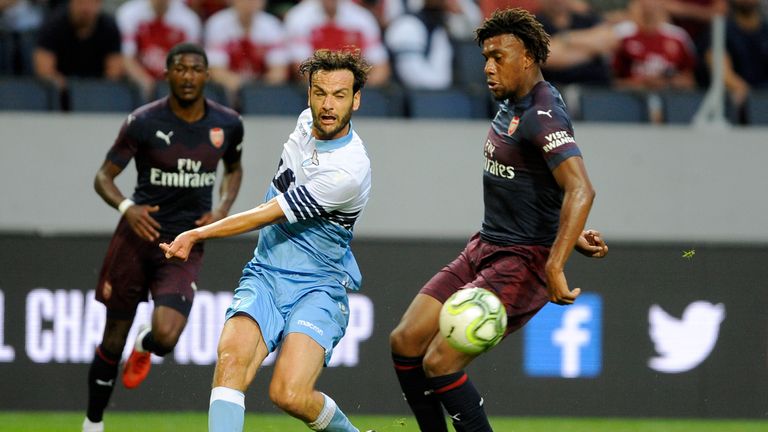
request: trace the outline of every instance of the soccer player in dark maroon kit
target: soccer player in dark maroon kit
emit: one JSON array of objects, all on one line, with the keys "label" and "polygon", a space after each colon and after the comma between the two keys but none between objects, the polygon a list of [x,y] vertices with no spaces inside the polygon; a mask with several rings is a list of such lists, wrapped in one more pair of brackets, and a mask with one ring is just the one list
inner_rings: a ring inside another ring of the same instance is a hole
[{"label": "soccer player in dark maroon kit", "polygon": [[[103,338],[92,361],[88,376],[89,400],[83,432],[104,431],[103,414],[113,390],[121,355],[139,303],[147,300],[149,292],[154,302],[151,325],[140,330],[132,353],[124,367],[122,381],[127,388],[136,388],[149,373],[151,352],[162,356],[172,351],[186,324],[195,294],[195,283],[203,258],[203,244],[197,244],[186,262],[166,260],[157,244],[171,241],[181,232],[219,220],[227,215],[238,193],[242,177],[240,161],[243,132],[242,120],[236,112],[206,99],[202,94],[208,78],[208,62],[204,49],[192,44],[179,44],[169,51],[166,61],[166,77],[170,90],[169,96],[145,105],[129,115],[96,175],[94,187],[107,204],[118,209],[122,215],[107,251],[96,291],[96,298],[107,307],[107,318]],[[133,196],[127,199],[113,182],[131,159],[135,160],[138,176]],[[224,170],[218,206],[212,209],[212,193],[219,161],[223,162]]]},{"label": "soccer player in dark maroon kit", "polygon": [[447,430],[443,408],[448,412],[457,431],[491,431],[481,397],[463,369],[478,355],[462,353],[450,347],[439,331],[439,313],[443,303],[457,290],[476,286],[494,291],[505,305],[508,317],[507,335],[521,327],[549,301],[562,305],[573,304],[581,289],[570,290],[564,274],[565,264],[573,248],[588,256],[603,257],[608,249],[597,230],[583,230],[595,195],[574,137],[571,123],[558,91],[542,78],[541,67],[549,53],[549,38],[536,18],[522,8],[494,12],[476,31],[476,38],[483,50],[488,88],[500,105],[483,146],[485,160],[483,176],[484,218],[480,232],[471,238],[463,252],[429,281],[416,296],[390,337],[395,370],[405,396],[422,431],[439,432]]}]

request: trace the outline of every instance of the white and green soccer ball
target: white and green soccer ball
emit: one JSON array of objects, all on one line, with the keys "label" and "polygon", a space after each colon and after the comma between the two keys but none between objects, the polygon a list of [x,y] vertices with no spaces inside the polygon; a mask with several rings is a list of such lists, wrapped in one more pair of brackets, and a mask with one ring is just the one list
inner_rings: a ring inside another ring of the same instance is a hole
[{"label": "white and green soccer ball", "polygon": [[503,337],[507,322],[507,316],[505,308],[497,296],[489,290],[482,288],[474,287],[459,290],[446,300],[440,312],[439,321],[440,332],[451,346],[461,352],[471,354],[478,354],[487,350],[499,343]]}]

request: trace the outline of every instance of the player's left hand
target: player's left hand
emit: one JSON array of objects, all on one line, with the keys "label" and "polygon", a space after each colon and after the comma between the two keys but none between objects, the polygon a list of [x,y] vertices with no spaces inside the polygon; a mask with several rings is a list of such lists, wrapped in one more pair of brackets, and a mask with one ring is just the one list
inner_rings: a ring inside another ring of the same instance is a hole
[{"label": "player's left hand", "polygon": [[590,229],[582,232],[576,242],[575,249],[582,254],[588,257],[601,258],[607,255],[608,251],[608,247],[599,231]]},{"label": "player's left hand", "polygon": [[560,271],[553,274],[547,273],[547,285],[549,296],[549,300],[553,303],[560,305],[572,305],[581,292],[581,288],[576,288],[572,290],[569,289],[567,281],[564,272]]},{"label": "player's left hand", "polygon": [[197,240],[193,232],[187,231],[178,235],[170,244],[164,243],[160,243],[159,247],[164,251],[166,259],[180,259],[184,261],[188,259],[191,250]]},{"label": "player's left hand", "polygon": [[198,226],[204,226],[222,219],[228,215],[225,212],[219,209],[215,209],[205,213],[198,219],[194,222]]}]

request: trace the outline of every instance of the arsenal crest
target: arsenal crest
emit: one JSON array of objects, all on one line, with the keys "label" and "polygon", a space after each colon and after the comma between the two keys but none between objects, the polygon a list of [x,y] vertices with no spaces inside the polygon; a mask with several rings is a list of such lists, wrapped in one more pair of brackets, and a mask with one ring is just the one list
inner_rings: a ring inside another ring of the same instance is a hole
[{"label": "arsenal crest", "polygon": [[515,131],[516,130],[520,120],[518,116],[514,116],[511,120],[508,127],[508,135],[513,135]]},{"label": "arsenal crest", "polygon": [[210,141],[214,147],[219,148],[223,145],[224,141],[224,132],[222,128],[217,127],[210,129],[209,133]]}]

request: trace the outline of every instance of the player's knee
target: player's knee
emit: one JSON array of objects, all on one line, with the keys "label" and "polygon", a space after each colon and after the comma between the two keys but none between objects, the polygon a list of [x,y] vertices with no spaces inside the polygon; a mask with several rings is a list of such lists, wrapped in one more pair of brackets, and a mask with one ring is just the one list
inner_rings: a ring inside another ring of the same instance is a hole
[{"label": "player's knee", "polygon": [[275,382],[274,380],[270,385],[269,394],[271,401],[282,410],[294,416],[299,416],[306,411],[309,396],[291,386],[283,383]]},{"label": "player's knee", "polygon": [[412,339],[413,339],[409,333],[408,329],[400,325],[391,332],[389,338],[390,346],[393,352],[397,352],[399,353],[408,348],[412,346]]},{"label": "player's knee", "polygon": [[438,350],[429,350],[424,357],[423,362],[423,368],[426,376],[430,377],[443,376],[455,372],[454,367],[448,363],[444,357],[440,354]]},{"label": "player's knee", "polygon": [[429,337],[424,337],[418,332],[407,327],[409,326],[398,325],[390,334],[389,339],[391,351],[400,355],[409,356],[419,356],[423,355],[430,341]]},{"label": "player's knee", "polygon": [[175,347],[180,336],[179,332],[169,331],[159,331],[153,328],[152,334],[155,344],[152,352],[159,356],[163,356],[171,352]]}]

